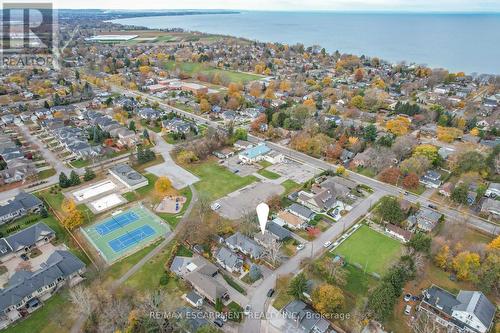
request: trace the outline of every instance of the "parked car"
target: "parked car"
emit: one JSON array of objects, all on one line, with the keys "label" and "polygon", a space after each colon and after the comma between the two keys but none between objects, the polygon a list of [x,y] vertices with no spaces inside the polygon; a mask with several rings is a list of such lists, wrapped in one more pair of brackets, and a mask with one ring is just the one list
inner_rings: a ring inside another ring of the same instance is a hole
[{"label": "parked car", "polygon": [[274,295],[275,291],[272,287],[271,289],[269,289],[267,293],[267,297],[272,297]]},{"label": "parked car", "polygon": [[215,203],[211,206],[212,210],[216,211],[217,210],[221,208],[221,207],[220,203],[217,202]]},{"label": "parked car", "polygon": [[432,209],[437,210],[438,209],[437,206],[436,206],[432,204],[428,204],[428,207]]},{"label": "parked car", "polygon": [[296,250],[299,251],[303,249],[304,249],[305,245],[304,247],[304,244],[300,243],[301,244],[297,245]]},{"label": "parked car", "polygon": [[23,261],[28,261],[29,259],[28,255],[27,254],[23,254],[20,256]]},{"label": "parked car", "polygon": [[330,247],[332,244],[332,242],[330,241],[326,241],[328,242],[325,242],[323,246],[326,248]]},{"label": "parked car", "polygon": [[244,309],[244,313],[245,315],[249,315],[251,310],[251,305],[249,304],[247,304]]},{"label": "parked car", "polygon": [[223,328],[224,322],[220,319],[218,318],[214,320],[213,323],[219,327],[221,328],[222,326]]},{"label": "parked car", "polygon": [[412,295],[411,300],[417,302],[415,301],[420,301],[420,297],[418,296],[413,296]]},{"label": "parked car", "polygon": [[412,298],[412,295],[408,293],[404,295],[404,300],[405,302],[409,302]]},{"label": "parked car", "polygon": [[410,315],[411,313],[412,307],[410,305],[406,305],[405,309],[404,311],[405,315]]}]

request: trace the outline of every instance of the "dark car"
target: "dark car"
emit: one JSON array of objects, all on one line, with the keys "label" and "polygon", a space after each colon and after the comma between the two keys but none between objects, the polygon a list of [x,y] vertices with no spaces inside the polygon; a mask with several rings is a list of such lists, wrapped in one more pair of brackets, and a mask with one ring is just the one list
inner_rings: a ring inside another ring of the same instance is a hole
[{"label": "dark car", "polygon": [[437,206],[436,206],[432,204],[428,204],[428,207],[432,209],[437,210]]},{"label": "dark car", "polygon": [[267,297],[272,297],[274,295],[275,291],[272,287],[267,293]]},{"label": "dark car", "polygon": [[224,324],[224,322],[219,318],[218,318],[214,320],[214,324],[218,326],[218,327],[222,327]]},{"label": "dark car", "polygon": [[22,260],[27,261],[29,260],[29,258],[27,254],[22,254],[21,257]]}]

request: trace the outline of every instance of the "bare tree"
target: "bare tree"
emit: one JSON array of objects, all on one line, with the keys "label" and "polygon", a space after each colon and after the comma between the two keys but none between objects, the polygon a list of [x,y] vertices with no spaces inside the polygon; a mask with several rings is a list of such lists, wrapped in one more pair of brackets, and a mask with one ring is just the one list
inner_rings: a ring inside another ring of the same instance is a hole
[{"label": "bare tree", "polygon": [[79,284],[78,286],[71,288],[69,292],[69,297],[71,302],[75,307],[77,312],[81,315],[87,317],[91,314],[93,310],[97,303],[95,296],[90,289]]},{"label": "bare tree", "polygon": [[340,286],[345,286],[347,282],[347,272],[343,267],[341,262],[335,262],[329,258],[325,260],[324,260],[323,264],[327,274],[330,279],[336,284]]},{"label": "bare tree", "polygon": [[265,258],[267,258],[271,264],[275,266],[280,262],[281,258],[281,252],[280,252],[282,245],[282,243],[275,240],[270,240],[266,247],[265,256]]},{"label": "bare tree", "polygon": [[426,311],[417,311],[416,315],[414,320],[410,322],[410,327],[413,333],[457,333],[457,330],[453,328],[449,328],[448,330],[441,325]]},{"label": "bare tree", "polygon": [[245,211],[242,218],[241,218],[239,226],[239,231],[243,234],[249,236],[253,235],[257,230],[258,232],[257,216],[255,212],[256,211]]}]

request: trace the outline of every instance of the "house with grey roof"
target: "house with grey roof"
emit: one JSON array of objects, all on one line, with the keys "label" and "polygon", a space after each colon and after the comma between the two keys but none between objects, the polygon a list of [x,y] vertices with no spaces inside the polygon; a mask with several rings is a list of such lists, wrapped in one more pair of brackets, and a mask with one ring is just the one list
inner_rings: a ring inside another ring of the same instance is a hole
[{"label": "house with grey roof", "polygon": [[494,199],[488,198],[486,198],[482,203],[481,208],[481,212],[486,214],[490,214],[495,217],[500,217],[500,201]]},{"label": "house with grey roof", "polygon": [[324,318],[317,313],[309,306],[301,300],[294,300],[285,306],[282,311],[284,318],[293,328],[293,332],[304,333],[324,333],[329,332],[330,328],[330,323]]},{"label": "house with grey roof", "polygon": [[0,239],[0,262],[4,262],[14,257],[28,252],[40,246],[48,243],[56,237],[55,231],[42,222],[38,222],[38,223],[6,237]]},{"label": "house with grey roof", "polygon": [[181,320],[176,320],[173,325],[179,325],[182,331],[188,333],[194,333],[204,326],[211,324],[206,319],[206,315],[204,312],[187,307],[184,307],[176,309],[176,313]]},{"label": "house with grey roof", "polygon": [[414,215],[410,216],[408,220],[412,223],[416,224],[417,228],[423,231],[428,232],[432,231],[438,223],[442,216],[442,214],[430,209],[423,207],[421,207],[418,212]]},{"label": "house with grey roof", "polygon": [[2,205],[0,205],[0,225],[4,224],[32,213],[36,213],[40,211],[44,206],[42,201],[38,198],[32,194],[22,191],[13,198]]},{"label": "house with grey roof", "polygon": [[307,207],[304,206],[296,203],[291,204],[289,207],[285,209],[292,214],[306,221],[310,221],[314,218],[315,214],[312,210]]},{"label": "house with grey roof", "polygon": [[52,253],[47,260],[38,270],[34,271],[21,270],[12,275],[7,284],[4,288],[0,290],[0,327],[4,328],[22,317],[21,313],[26,313],[30,311],[31,307],[35,307],[39,306],[41,300],[45,300],[49,298],[60,288],[65,285],[73,286],[82,280],[81,276],[85,271],[85,264],[69,251],[59,250]]},{"label": "house with grey roof", "polygon": [[216,262],[222,267],[228,271],[232,273],[238,273],[236,274],[242,273],[243,269],[243,260],[235,253],[231,251],[226,247],[223,246],[216,250],[215,257]]},{"label": "house with grey roof", "polygon": [[491,329],[496,310],[496,306],[480,291],[467,291],[461,290],[458,295],[454,295],[447,291],[434,285],[423,292],[423,298],[418,307],[418,311],[426,311],[440,325],[446,328],[450,331],[454,329],[462,333],[486,333]]},{"label": "house with grey roof", "polygon": [[441,175],[436,171],[432,170],[428,170],[420,179],[420,182],[428,188],[433,188],[437,189],[442,184],[441,179]]},{"label": "house with grey roof", "polygon": [[183,294],[183,299],[194,307],[198,308],[202,306],[203,304],[203,297],[194,291],[191,291],[184,295]]},{"label": "house with grey roof", "polygon": [[109,169],[110,174],[113,176],[121,183],[131,190],[134,190],[144,186],[148,186],[148,179],[140,174],[140,173],[136,171],[127,164],[118,164]]},{"label": "house with grey roof", "polygon": [[264,253],[264,249],[255,241],[237,231],[236,233],[226,238],[225,242],[230,249],[234,251],[239,251],[246,255],[247,255],[254,259],[259,259]]},{"label": "house with grey roof", "polygon": [[492,198],[500,197],[500,183],[490,183],[485,193],[485,196]]}]

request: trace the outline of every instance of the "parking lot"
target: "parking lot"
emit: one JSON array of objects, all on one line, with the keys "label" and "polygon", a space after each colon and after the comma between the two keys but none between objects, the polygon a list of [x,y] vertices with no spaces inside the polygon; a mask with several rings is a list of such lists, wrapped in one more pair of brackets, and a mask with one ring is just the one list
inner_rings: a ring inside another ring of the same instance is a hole
[{"label": "parking lot", "polygon": [[222,161],[224,162],[220,165],[222,165],[228,168],[231,172],[235,172],[237,170],[238,176],[239,174],[242,178],[246,176],[251,175],[259,170],[260,166],[259,165],[247,164],[238,164],[239,160],[238,156],[236,155]]},{"label": "parking lot", "polygon": [[256,206],[260,203],[266,201],[273,196],[282,194],[285,190],[283,186],[267,182],[261,182],[257,183],[253,183],[216,201],[220,204],[220,208],[216,211],[223,217],[234,220],[243,217],[245,213],[254,211]]},{"label": "parking lot", "polygon": [[304,183],[313,177],[320,172],[320,170],[305,164],[302,164],[292,160],[286,159],[284,163],[279,163],[268,167],[267,170],[274,172],[296,182],[300,184]]}]

